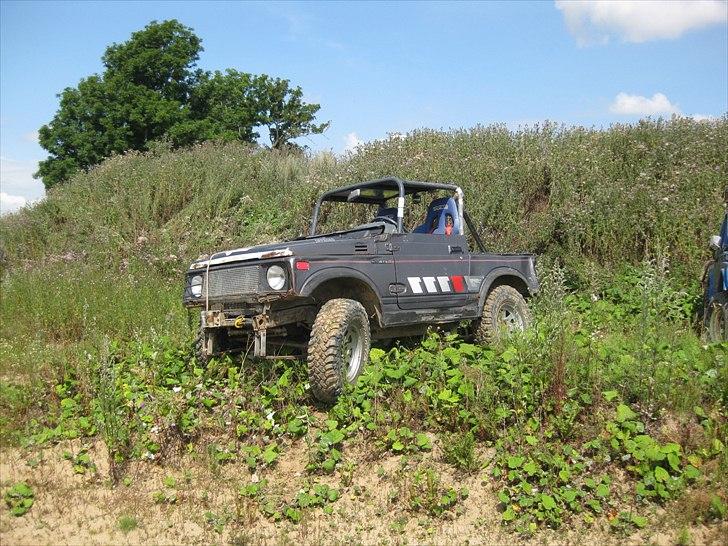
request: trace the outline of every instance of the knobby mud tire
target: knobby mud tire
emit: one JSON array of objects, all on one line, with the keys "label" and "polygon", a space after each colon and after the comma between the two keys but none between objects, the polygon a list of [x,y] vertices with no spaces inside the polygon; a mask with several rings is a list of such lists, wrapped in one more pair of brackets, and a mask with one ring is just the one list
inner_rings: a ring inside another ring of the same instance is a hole
[{"label": "knobby mud tire", "polygon": [[360,339],[359,356],[358,361],[350,364],[357,366],[348,382],[354,383],[368,360],[371,341],[369,322],[365,309],[359,302],[348,299],[338,298],[326,302],[318,312],[310,336],[307,359],[311,389],[315,398],[324,403],[334,403],[343,390],[347,377],[350,363],[345,362],[344,341],[354,328],[359,333]]},{"label": "knobby mud tire", "polygon": [[526,329],[531,324],[531,315],[526,300],[520,292],[511,286],[502,285],[493,289],[488,295],[485,302],[481,318],[476,324],[474,337],[477,343],[489,345],[499,340],[502,334],[501,324],[499,322],[499,317],[502,311],[506,306],[518,315],[522,324],[522,329]]},{"label": "knobby mud tire", "polygon": [[199,366],[206,367],[209,362],[210,358],[208,355],[206,355],[204,343],[205,343],[205,337],[203,329],[200,327],[197,331],[194,342],[194,355]]}]

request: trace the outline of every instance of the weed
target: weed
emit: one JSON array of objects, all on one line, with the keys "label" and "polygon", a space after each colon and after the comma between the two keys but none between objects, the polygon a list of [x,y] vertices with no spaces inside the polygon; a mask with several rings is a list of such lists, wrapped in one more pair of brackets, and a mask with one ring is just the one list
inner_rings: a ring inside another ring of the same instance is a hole
[{"label": "weed", "polygon": [[206,523],[211,526],[216,533],[221,535],[226,525],[234,518],[226,509],[224,512],[219,514],[211,511],[206,511],[204,515]]},{"label": "weed", "polygon": [[611,520],[610,524],[613,531],[622,535],[629,535],[633,530],[644,528],[648,522],[647,518],[638,515],[631,512],[621,511],[615,518]]},{"label": "weed", "polygon": [[390,429],[382,441],[382,445],[387,449],[396,454],[421,451],[429,451],[432,447],[430,438],[425,433],[415,433],[407,427],[400,427],[396,429]]},{"label": "weed", "polygon": [[430,516],[439,517],[447,511],[451,511],[459,501],[464,500],[468,495],[467,489],[462,488],[458,491],[451,487],[442,485],[440,475],[432,468],[426,467],[416,469],[404,492],[404,500],[412,511],[425,513]]},{"label": "weed", "polygon": [[249,470],[253,472],[261,465],[268,467],[273,466],[279,457],[278,446],[275,442],[270,444],[263,449],[258,446],[246,446],[242,448],[242,452]]},{"label": "weed", "polygon": [[679,532],[676,538],[676,542],[678,546],[689,546],[694,543],[690,532],[688,528],[683,527]]},{"label": "weed", "polygon": [[442,444],[443,448],[444,460],[459,469],[469,473],[477,471],[481,467],[481,463],[476,454],[475,449],[475,438],[471,431],[463,433],[455,433],[444,436]]},{"label": "weed", "polygon": [[63,455],[64,459],[69,460],[73,466],[74,473],[79,474],[84,474],[88,472],[96,472],[96,466],[91,459],[87,449],[82,449],[75,455],[67,451]]},{"label": "weed", "polygon": [[4,495],[5,502],[13,516],[20,517],[27,513],[32,507],[34,503],[35,494],[31,487],[24,482],[18,482],[7,490]]},{"label": "weed", "polygon": [[305,512],[314,508],[321,508],[325,514],[329,515],[334,512],[331,504],[337,501],[340,497],[340,491],[325,484],[307,482],[298,492],[293,500],[288,500],[269,491],[266,479],[259,482],[247,485],[240,489],[240,497],[252,499],[257,503],[262,514],[276,521],[286,519],[294,523],[300,523]]},{"label": "weed", "polygon": [[338,428],[338,422],[332,419],[326,421],[328,430],[317,432],[316,440],[309,450],[309,463],[306,468],[310,472],[322,471],[326,473],[332,473],[335,469],[342,459],[342,443],[345,438],[345,433]]},{"label": "weed", "polygon": [[117,525],[119,529],[122,533],[126,534],[138,528],[138,521],[136,517],[128,515],[122,515],[119,519]]}]

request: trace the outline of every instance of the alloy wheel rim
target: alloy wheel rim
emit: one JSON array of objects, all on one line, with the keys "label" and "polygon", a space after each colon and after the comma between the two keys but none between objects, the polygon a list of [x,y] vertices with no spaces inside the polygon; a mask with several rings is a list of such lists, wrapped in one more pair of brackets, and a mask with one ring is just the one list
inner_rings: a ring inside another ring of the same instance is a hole
[{"label": "alloy wheel rim", "polygon": [[350,324],[345,332],[342,347],[342,351],[343,361],[345,365],[345,375],[346,381],[350,383],[354,381],[358,375],[359,370],[361,363],[361,358],[363,350],[363,338],[361,328],[356,324]]},{"label": "alloy wheel rim", "polygon": [[522,332],[525,328],[525,322],[522,315],[513,304],[506,303],[501,306],[498,315],[498,320],[499,326],[504,327],[509,332]]}]

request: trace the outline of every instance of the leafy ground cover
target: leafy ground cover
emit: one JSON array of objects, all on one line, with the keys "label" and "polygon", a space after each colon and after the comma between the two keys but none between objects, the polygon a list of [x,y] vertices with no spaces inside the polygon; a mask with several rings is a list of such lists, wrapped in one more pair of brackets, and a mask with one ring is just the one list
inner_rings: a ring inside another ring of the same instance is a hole
[{"label": "leafy ground cover", "polygon": [[[122,488],[131,464],[142,461],[164,470],[183,453],[204,462],[214,480],[232,474],[239,490],[234,504],[221,511],[206,510],[198,515],[215,534],[240,532],[250,519],[294,524],[332,516],[343,493],[356,490],[353,477],[360,465],[394,458],[399,461],[388,488],[388,501],[398,515],[392,530],[417,519],[425,529],[462,516],[469,490],[458,480],[446,481],[441,469],[446,466],[454,476],[472,476],[488,485],[497,501],[496,509],[502,529],[522,537],[537,536],[542,530],[607,525],[614,538],[631,534],[658,522],[658,510],[677,510],[696,490],[709,499],[682,525],[719,525],[726,515],[726,406],[728,391],[728,346],[702,344],[691,330],[690,303],[684,293],[674,290],[656,264],[648,262],[622,279],[621,290],[586,296],[567,292],[558,266],[544,274],[544,291],[534,303],[537,322],[532,330],[497,347],[478,347],[456,334],[432,334],[420,342],[371,351],[371,363],[358,382],[330,409],[312,405],[303,365],[278,362],[251,364],[225,357],[201,368],[186,347],[161,336],[153,341],[110,342],[87,355],[85,366],[69,372],[54,387],[58,410],[29,421],[17,438],[28,452],[74,440],[84,445],[100,437],[107,448],[107,487]],[[294,490],[270,481],[292,449],[306,453]],[[179,479],[165,477],[149,499],[172,510],[187,501],[177,490]],[[76,475],[99,472],[86,447],[62,455]],[[238,504],[246,506],[244,516],[234,509]]]}]

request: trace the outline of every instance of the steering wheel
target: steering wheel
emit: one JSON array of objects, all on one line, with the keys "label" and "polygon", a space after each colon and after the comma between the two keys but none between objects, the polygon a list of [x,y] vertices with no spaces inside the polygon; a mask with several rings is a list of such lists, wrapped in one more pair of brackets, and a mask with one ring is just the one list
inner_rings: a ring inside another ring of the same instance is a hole
[{"label": "steering wheel", "polygon": [[379,222],[389,223],[394,226],[397,227],[398,225],[397,221],[396,221],[390,217],[386,216],[376,216],[372,221],[372,223]]}]

